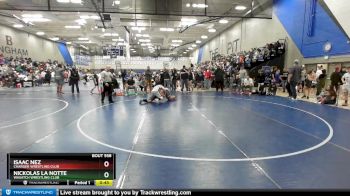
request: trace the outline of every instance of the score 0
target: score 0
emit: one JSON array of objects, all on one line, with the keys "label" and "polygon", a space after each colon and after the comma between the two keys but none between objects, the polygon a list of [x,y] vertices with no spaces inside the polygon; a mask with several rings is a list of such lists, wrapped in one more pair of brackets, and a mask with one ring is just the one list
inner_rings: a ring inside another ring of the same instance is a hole
[{"label": "score 0", "polygon": [[[109,161],[105,161],[104,164],[103,164],[105,168],[108,168],[110,165]],[[109,178],[109,172],[105,172],[104,174],[104,178]]]}]

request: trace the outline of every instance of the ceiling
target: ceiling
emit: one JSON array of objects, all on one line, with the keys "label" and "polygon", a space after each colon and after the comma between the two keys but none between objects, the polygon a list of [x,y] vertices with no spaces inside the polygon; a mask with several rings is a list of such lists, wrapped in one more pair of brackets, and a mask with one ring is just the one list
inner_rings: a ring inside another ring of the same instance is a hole
[{"label": "ceiling", "polygon": [[[217,35],[242,18],[272,18],[272,0],[118,0],[120,1],[109,0],[66,0],[69,3],[59,3],[60,0],[0,0],[0,23],[9,26],[20,24],[25,25],[20,29],[27,32],[34,33],[41,31],[46,33],[42,37],[49,38],[58,37],[60,41],[71,42],[76,46],[82,45],[89,47],[90,52],[98,54],[102,52],[101,47],[110,44],[125,43],[129,43],[131,48],[136,49],[130,54],[133,56],[172,56],[189,55],[189,53],[185,54],[183,52],[193,45],[197,40],[201,40],[201,43],[195,46],[198,47]],[[25,14],[36,14],[42,16],[35,16],[48,20],[43,22],[36,22],[35,20],[29,23],[25,18]],[[79,18],[82,23],[78,29],[68,29],[64,26],[77,26]],[[164,31],[160,31],[160,28],[173,28],[172,32]],[[132,30],[134,26],[141,27],[145,29],[141,31]],[[142,46],[140,41],[149,41],[149,46]],[[174,40],[183,40],[176,46],[172,46]],[[245,6],[246,10],[237,10],[236,6]],[[222,19],[226,19],[229,23],[222,24],[218,22]],[[193,4],[208,5],[204,8],[199,8]],[[78,38],[89,38],[89,41],[79,41]],[[137,34],[148,35],[150,37],[137,37]],[[113,35],[118,34],[118,36],[102,36],[107,33]],[[215,29],[217,32],[207,32],[210,28]],[[201,39],[202,34],[209,37],[206,39]],[[185,19],[195,20],[197,21],[180,21]],[[108,14],[111,20],[103,15]],[[151,51],[147,48],[152,47]],[[79,3],[71,3],[75,1]],[[89,18],[84,20],[81,18]]]}]

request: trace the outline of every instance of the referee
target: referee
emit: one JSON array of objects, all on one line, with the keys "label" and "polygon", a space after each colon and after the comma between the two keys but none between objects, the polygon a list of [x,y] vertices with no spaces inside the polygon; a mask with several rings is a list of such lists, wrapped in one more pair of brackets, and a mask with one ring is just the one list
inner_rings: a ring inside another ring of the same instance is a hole
[{"label": "referee", "polygon": [[110,71],[110,66],[107,66],[105,70],[101,72],[101,81],[103,85],[102,95],[101,99],[102,105],[104,102],[105,94],[108,93],[109,104],[110,103],[114,103],[113,99],[112,98],[112,94],[113,90],[112,85],[112,78],[113,76],[111,72]]}]

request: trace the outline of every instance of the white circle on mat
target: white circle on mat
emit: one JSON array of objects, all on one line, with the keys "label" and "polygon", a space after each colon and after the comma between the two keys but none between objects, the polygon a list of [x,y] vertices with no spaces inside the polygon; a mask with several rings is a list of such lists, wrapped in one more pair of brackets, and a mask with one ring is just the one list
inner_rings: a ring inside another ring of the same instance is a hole
[{"label": "white circle on mat", "polygon": [[[104,146],[113,149],[128,153],[130,153],[157,158],[171,159],[176,160],[196,161],[205,162],[236,162],[253,161],[266,160],[282,158],[289,157],[306,153],[317,149],[321,147],[329,142],[333,136],[333,129],[331,125],[325,120],[319,116],[310,112],[301,109],[286,105],[272,102],[257,100],[251,99],[247,99],[232,97],[221,97],[223,98],[238,99],[257,102],[265,103],[279,106],[288,108],[305,113],[314,117],[326,124],[329,130],[329,134],[324,140],[317,144],[311,147],[301,150],[289,153],[275,155],[269,156],[258,157],[244,158],[220,159],[206,158],[199,158],[185,157],[171,156],[142,152],[130,150],[107,144],[96,139],[90,136],[84,132],[80,125],[82,119],[91,113],[99,109],[109,105],[104,105],[90,110],[83,114],[78,120],[76,125],[80,133],[85,137],[93,142]],[[216,97],[214,96],[198,96],[201,97]],[[126,102],[124,101],[118,101],[121,102]]]}]

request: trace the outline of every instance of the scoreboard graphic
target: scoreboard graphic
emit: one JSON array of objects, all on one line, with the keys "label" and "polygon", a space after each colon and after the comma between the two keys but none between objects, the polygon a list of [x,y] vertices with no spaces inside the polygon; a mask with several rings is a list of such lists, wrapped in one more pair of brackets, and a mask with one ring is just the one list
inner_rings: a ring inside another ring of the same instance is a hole
[{"label": "scoreboard graphic", "polygon": [[116,157],[114,153],[47,153],[9,153],[7,159],[7,163],[8,167],[7,172],[7,179],[9,180],[11,185],[62,185],[93,186],[112,186],[115,178],[115,163]]}]

